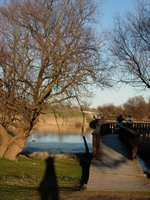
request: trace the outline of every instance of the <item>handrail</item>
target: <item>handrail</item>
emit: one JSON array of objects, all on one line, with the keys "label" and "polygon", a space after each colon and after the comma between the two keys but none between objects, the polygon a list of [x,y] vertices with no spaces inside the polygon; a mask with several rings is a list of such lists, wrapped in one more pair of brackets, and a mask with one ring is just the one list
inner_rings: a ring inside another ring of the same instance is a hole
[{"label": "handrail", "polygon": [[[124,125],[120,125],[119,137],[122,142],[126,147],[130,155],[132,160],[136,158],[136,156],[138,148],[138,139],[141,133],[142,133],[142,129],[138,127],[142,127],[144,131],[145,126],[146,127],[149,127],[149,131],[150,129],[150,123],[142,125],[139,125],[139,123],[134,123],[133,127],[132,127],[133,129],[128,128]],[[113,133],[116,123],[112,122],[111,123],[107,123],[99,124],[101,123],[96,124],[96,127],[92,134],[93,146],[93,157],[94,159],[98,159],[98,157],[100,150],[100,138],[105,135],[109,133]],[[136,130],[133,130],[134,129]]]},{"label": "handrail", "polygon": [[116,123],[106,123],[100,124],[102,123],[98,123],[97,122],[96,127],[92,134],[92,138],[93,154],[93,159],[98,159],[99,154],[100,150],[100,141],[101,137],[105,135],[105,134],[112,133],[113,131],[113,127],[114,129],[113,125]]},{"label": "handrail", "polygon": [[122,125],[120,125],[119,137],[122,142],[126,147],[130,155],[132,160],[136,159],[137,152],[138,148],[138,139],[140,135],[140,133],[135,131],[136,130],[133,130]]}]

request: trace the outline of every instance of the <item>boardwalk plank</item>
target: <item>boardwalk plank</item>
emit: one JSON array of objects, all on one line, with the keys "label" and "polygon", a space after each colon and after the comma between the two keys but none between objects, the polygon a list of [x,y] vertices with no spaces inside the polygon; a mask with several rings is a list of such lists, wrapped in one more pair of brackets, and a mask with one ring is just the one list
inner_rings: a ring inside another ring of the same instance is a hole
[{"label": "boardwalk plank", "polygon": [[134,161],[130,160],[130,156],[125,148],[122,144],[117,134],[108,134],[102,138],[101,145],[100,143],[101,147],[99,158],[99,160],[92,160],[90,169],[90,173],[89,180],[87,186],[87,190],[96,191],[150,191],[150,185],[137,160]]}]

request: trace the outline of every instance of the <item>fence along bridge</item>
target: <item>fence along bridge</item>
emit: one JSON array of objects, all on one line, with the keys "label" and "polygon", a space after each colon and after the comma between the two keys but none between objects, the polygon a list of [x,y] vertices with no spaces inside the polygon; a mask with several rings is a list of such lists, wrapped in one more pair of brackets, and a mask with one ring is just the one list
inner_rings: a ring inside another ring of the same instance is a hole
[{"label": "fence along bridge", "polygon": [[[134,130],[123,126],[122,125],[120,129],[119,134],[112,134],[112,131],[114,124],[106,124],[98,125],[93,133],[93,159],[91,163],[90,170],[89,178],[87,186],[87,190],[94,191],[150,191],[150,184],[147,179],[137,160],[136,159],[136,155],[138,147],[138,138],[142,133],[144,138],[146,135],[141,132],[143,130],[138,127],[144,127],[138,124],[134,124]],[[150,124],[145,127],[147,131]],[[145,128],[143,128],[144,133]]]}]

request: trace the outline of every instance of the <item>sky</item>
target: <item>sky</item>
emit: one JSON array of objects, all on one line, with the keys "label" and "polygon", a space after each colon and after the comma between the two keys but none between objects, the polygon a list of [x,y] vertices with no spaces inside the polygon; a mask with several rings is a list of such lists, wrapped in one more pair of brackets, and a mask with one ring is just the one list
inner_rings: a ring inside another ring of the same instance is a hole
[{"label": "sky", "polygon": [[[135,96],[140,96],[140,95],[144,96],[144,97],[146,101],[148,97],[146,93],[142,93],[135,91],[135,89],[131,87],[127,86],[124,87],[123,87],[118,91],[112,90],[114,89],[108,90],[108,89],[103,91],[96,89],[94,89],[95,96],[94,94],[94,96],[90,107],[93,108],[97,108],[97,106],[101,106],[105,104],[109,104],[112,103],[117,106],[122,105],[130,98],[134,97]],[[106,28],[110,25],[111,25],[113,21],[113,17],[116,12],[120,12],[119,13],[124,15],[124,13],[128,10],[132,10],[134,7],[134,2],[136,1],[128,0],[106,0],[104,1],[105,3],[100,7],[101,11],[102,9],[103,15],[100,20],[101,22],[102,27]],[[99,2],[99,0],[95,0],[98,2]]]},{"label": "sky", "polygon": [[[132,88],[128,86],[124,86],[126,87],[122,87],[119,91],[112,90],[114,89],[108,90],[108,89],[103,91],[99,89],[93,89],[93,92],[96,94],[93,96],[93,100],[90,102],[92,102],[90,106],[92,108],[96,108],[105,104],[109,104],[112,103],[117,106],[122,105],[130,98],[134,97],[135,96],[140,96],[140,95],[144,96],[145,100],[147,100],[148,96],[146,93],[140,93],[136,91]],[[113,21],[113,17],[116,12],[118,12],[124,15],[124,13],[128,10],[132,10],[134,7],[134,0],[103,0],[104,3],[100,6],[100,10],[102,11],[103,15],[100,19],[102,28],[103,27],[104,28],[110,27],[108,26],[111,25]],[[97,3],[102,1],[100,0],[95,0]]]}]

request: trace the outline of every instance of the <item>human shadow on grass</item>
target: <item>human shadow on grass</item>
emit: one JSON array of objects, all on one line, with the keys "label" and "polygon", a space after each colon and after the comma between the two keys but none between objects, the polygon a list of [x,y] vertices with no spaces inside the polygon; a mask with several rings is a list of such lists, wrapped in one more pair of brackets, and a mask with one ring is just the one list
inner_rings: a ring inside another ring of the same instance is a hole
[{"label": "human shadow on grass", "polygon": [[[39,189],[40,194],[41,198],[41,200],[50,200],[48,199],[55,200],[59,200],[59,189],[57,181],[57,179],[55,171],[54,162],[54,158],[49,157],[49,158],[46,159],[46,168],[44,177],[40,184]],[[83,136],[84,143],[85,147],[85,153],[81,155],[77,155],[79,156],[80,167],[81,165],[82,171],[82,175],[80,183],[81,189],[87,188],[86,187],[89,177],[90,166],[91,162],[92,156],[89,152],[89,150],[85,137]]]},{"label": "human shadow on grass", "polygon": [[54,158],[49,157],[49,158],[46,159],[46,168],[44,177],[40,184],[39,189],[40,194],[41,196],[41,200],[50,200],[48,199],[55,200],[59,200],[59,190],[58,186],[57,179],[55,171],[54,162]]}]

